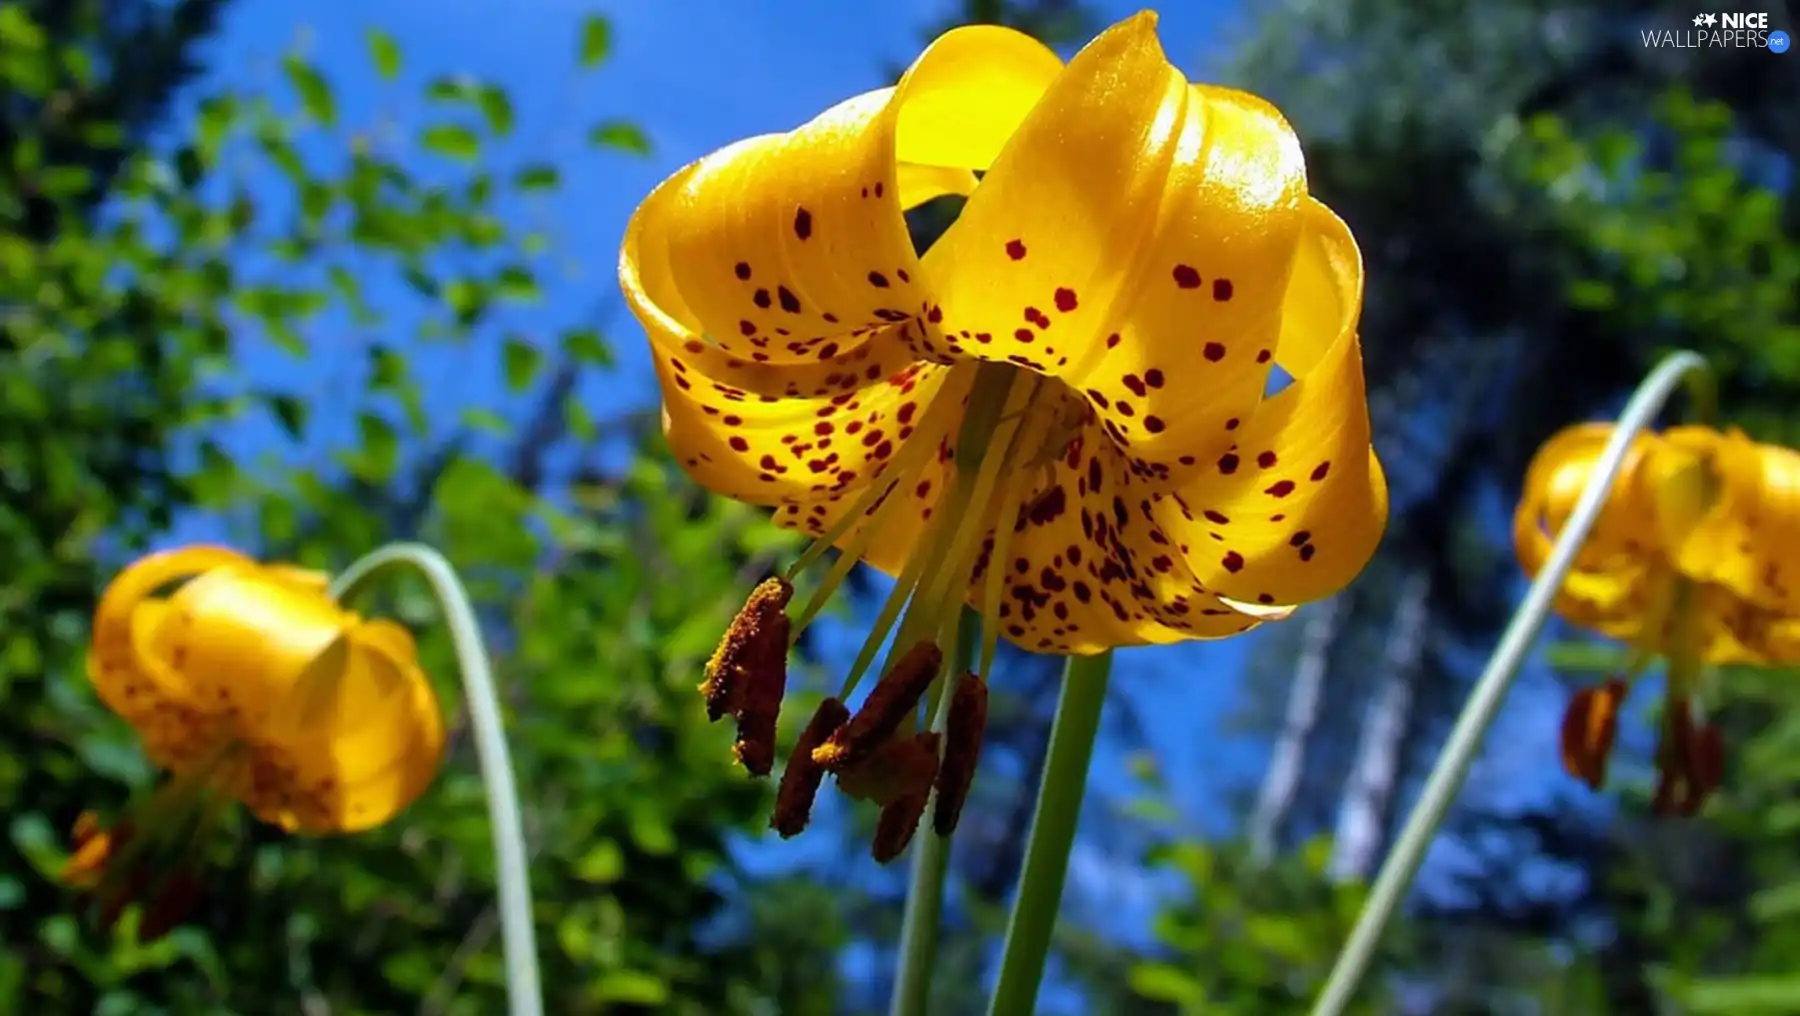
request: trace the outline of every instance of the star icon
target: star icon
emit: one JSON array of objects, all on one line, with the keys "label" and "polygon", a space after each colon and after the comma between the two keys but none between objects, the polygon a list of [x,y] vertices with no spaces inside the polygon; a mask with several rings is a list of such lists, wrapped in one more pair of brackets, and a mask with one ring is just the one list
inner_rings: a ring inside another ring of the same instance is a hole
[{"label": "star icon", "polygon": [[1693,17],[1693,25],[1697,27],[1704,25],[1706,22],[1706,15],[1698,14]]},{"label": "star icon", "polygon": [[1717,19],[1715,14],[1707,13],[1709,14],[1704,15],[1704,22],[1709,27],[1715,24]]}]

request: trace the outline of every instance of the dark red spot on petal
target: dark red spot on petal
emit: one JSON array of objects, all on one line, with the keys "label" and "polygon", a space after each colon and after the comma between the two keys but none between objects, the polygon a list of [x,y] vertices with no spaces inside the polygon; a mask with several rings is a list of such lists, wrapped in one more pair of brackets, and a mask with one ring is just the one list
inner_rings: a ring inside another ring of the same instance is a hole
[{"label": "dark red spot on petal", "polygon": [[1118,346],[1121,340],[1120,334],[1116,333],[1111,333],[1105,341],[1106,347],[1110,349]]},{"label": "dark red spot on petal", "polygon": [[1144,418],[1143,423],[1146,430],[1151,433],[1161,433],[1165,428],[1165,423],[1158,417],[1154,415],[1149,415]]},{"label": "dark red spot on petal", "polygon": [[1290,546],[1297,547],[1303,546],[1310,542],[1311,536],[1310,531],[1304,530],[1295,532],[1290,539]]},{"label": "dark red spot on petal", "polygon": [[1267,349],[1262,349],[1258,354],[1255,361],[1259,364],[1267,363],[1272,357],[1271,351]]},{"label": "dark red spot on petal", "polygon": [[1216,342],[1207,342],[1203,349],[1203,355],[1209,361],[1214,362],[1218,362],[1223,359],[1226,354],[1226,348],[1223,344]]},{"label": "dark red spot on petal", "polygon": [[757,327],[753,322],[746,320],[740,320],[740,330],[743,335],[748,336],[756,335]]},{"label": "dark red spot on petal", "polygon": [[753,301],[758,308],[767,309],[772,305],[773,301],[771,295],[768,290],[758,288],[753,295]]},{"label": "dark red spot on petal", "polygon": [[[812,216],[809,210],[802,207],[797,209],[794,221],[794,231],[797,237],[803,241],[810,237],[812,230]],[[1217,285],[1215,281],[1215,295],[1217,291]]]},{"label": "dark red spot on petal", "polygon": [[1302,561],[1310,561],[1316,553],[1316,545],[1309,543],[1299,548],[1299,556]]},{"label": "dark red spot on petal", "polygon": [[1230,551],[1223,558],[1221,562],[1222,566],[1229,572],[1236,573],[1240,571],[1244,566],[1244,559],[1237,551]]},{"label": "dark red spot on petal", "polygon": [[1070,288],[1058,288],[1054,295],[1055,304],[1058,310],[1065,313],[1071,312],[1077,308],[1077,294]]},{"label": "dark red spot on petal", "polygon": [[1010,259],[1016,261],[1021,260],[1027,255],[1027,250],[1022,240],[1016,238],[1008,241],[1005,247],[1006,252]]},{"label": "dark red spot on petal", "polygon": [[1294,481],[1289,480],[1281,480],[1266,489],[1265,493],[1277,498],[1284,497],[1291,493],[1295,487]]},{"label": "dark red spot on petal", "polygon": [[738,262],[735,266],[734,270],[736,277],[740,280],[748,280],[751,276],[751,266],[745,262]]},{"label": "dark red spot on petal", "polygon": [[1277,462],[1277,456],[1275,452],[1271,451],[1264,451],[1258,455],[1257,460],[1259,467],[1266,469],[1274,466]]},{"label": "dark red spot on petal", "polygon": [[867,276],[868,282],[873,286],[880,288],[888,288],[889,282],[885,275],[877,271],[870,271]]},{"label": "dark red spot on petal", "polygon": [[1231,279],[1217,278],[1212,282],[1212,296],[1215,301],[1223,302],[1228,301],[1232,298],[1234,288]]},{"label": "dark red spot on petal", "polygon": [[1239,458],[1236,454],[1227,453],[1218,460],[1218,467],[1221,473],[1229,475],[1235,472],[1239,464]]},{"label": "dark red spot on petal", "polygon": [[749,443],[745,438],[739,435],[733,435],[729,440],[729,444],[732,449],[738,452],[747,452],[749,448]]},{"label": "dark red spot on petal", "polygon": [[1162,388],[1165,382],[1165,378],[1163,373],[1160,369],[1154,368],[1150,368],[1144,375],[1143,381],[1148,387],[1158,389]]},{"label": "dark red spot on petal", "polygon": [[1179,287],[1185,289],[1198,288],[1201,284],[1201,278],[1197,270],[1190,266],[1184,264],[1175,266],[1172,273],[1174,280]]},{"label": "dark red spot on petal", "polygon": [[796,296],[784,286],[779,286],[777,293],[778,301],[782,309],[789,313],[800,313],[800,304]]},{"label": "dark red spot on petal", "polygon": [[1328,474],[1330,467],[1330,462],[1326,461],[1320,463],[1311,473],[1310,478],[1314,481],[1322,481]]}]

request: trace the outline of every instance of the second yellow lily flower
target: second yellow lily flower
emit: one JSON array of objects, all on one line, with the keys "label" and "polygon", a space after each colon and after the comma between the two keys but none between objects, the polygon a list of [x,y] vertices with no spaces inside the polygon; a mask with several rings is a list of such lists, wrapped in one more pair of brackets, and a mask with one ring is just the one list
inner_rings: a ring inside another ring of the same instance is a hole
[{"label": "second yellow lily flower", "polygon": [[[1657,810],[1692,814],[1719,782],[1723,755],[1716,728],[1700,720],[1697,700],[1708,665],[1800,665],[1800,457],[1798,452],[1702,427],[1681,427],[1635,438],[1620,477],[1558,598],[1559,614],[1581,626],[1625,642],[1634,652],[1628,673],[1577,694],[1564,720],[1563,761],[1571,773],[1596,786],[1603,782],[1619,706],[1631,680],[1658,656],[1667,662],[1668,697],[1657,756]],[[1582,424],[1564,430],[1540,448],[1529,469],[1513,525],[1516,551],[1526,573],[1536,576],[1598,462],[1613,429],[1606,424]]]}]

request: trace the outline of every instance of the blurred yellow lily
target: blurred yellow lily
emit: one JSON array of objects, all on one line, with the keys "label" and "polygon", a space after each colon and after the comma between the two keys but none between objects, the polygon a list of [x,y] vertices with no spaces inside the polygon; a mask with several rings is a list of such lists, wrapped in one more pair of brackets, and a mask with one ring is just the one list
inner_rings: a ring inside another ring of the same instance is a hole
[{"label": "blurred yellow lily", "polygon": [[[1372,451],[1357,328],[1362,289],[1362,259],[1348,227],[1308,193],[1300,144],[1280,113],[1252,95],[1188,82],[1166,59],[1147,11],[1111,27],[1067,63],[1027,35],[991,25],[955,29],[931,44],[895,86],[850,98],[794,131],[746,139],[687,166],[657,188],[631,218],[621,256],[621,284],[652,345],[663,396],[665,433],[679,462],[697,482],[734,499],[773,507],[777,523],[818,538],[803,567],[834,545],[844,553],[785,637],[793,639],[857,559],[899,579],[900,646],[947,645],[965,601],[982,613],[985,633],[1043,653],[1094,654],[1113,647],[1231,636],[1341,589],[1368,561],[1387,521],[1386,484]],[[910,243],[904,212],[946,193],[968,198],[952,228],[921,256]],[[739,665],[715,658],[708,701],[735,701],[721,686]],[[1277,364],[1295,381],[1266,397]]]},{"label": "blurred yellow lily", "polygon": [[125,568],[106,589],[96,612],[87,672],[101,700],[139,732],[147,757],[171,776],[136,814],[109,832],[84,815],[64,880],[99,891],[103,915],[111,917],[154,876],[178,883],[191,875],[195,847],[226,801],[239,801],[257,818],[291,832],[314,834],[363,831],[392,818],[425,790],[442,764],[445,734],[437,697],[420,669],[411,635],[392,621],[363,619],[341,608],[326,593],[326,576],[285,566],[263,565],[226,548],[194,546],[149,555]]},{"label": "blurred yellow lily", "polygon": [[[1800,662],[1800,603],[1790,585],[1800,574],[1800,453],[1701,427],[1682,427],[1634,439],[1622,473],[1557,600],[1558,612],[1573,623],[1627,643],[1633,650],[1627,673],[1577,694],[1564,718],[1562,755],[1567,771],[1596,787],[1603,783],[1620,701],[1637,675],[1657,656],[1667,661],[1668,696],[1657,758],[1659,776],[1655,805],[1659,812],[1694,813],[1719,782],[1723,756],[1717,728],[1698,719],[1696,698],[1707,665],[1791,665]],[[1613,430],[1609,424],[1578,424],[1557,434],[1539,450],[1528,471],[1514,522],[1514,544],[1524,570],[1535,577],[1591,475]]]}]

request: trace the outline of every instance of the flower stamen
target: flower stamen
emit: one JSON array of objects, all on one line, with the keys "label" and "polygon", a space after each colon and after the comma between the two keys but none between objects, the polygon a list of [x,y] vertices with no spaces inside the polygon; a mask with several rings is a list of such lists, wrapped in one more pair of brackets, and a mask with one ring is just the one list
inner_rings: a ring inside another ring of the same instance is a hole
[{"label": "flower stamen", "polygon": [[1692,701],[1685,696],[1671,696],[1665,707],[1663,727],[1656,758],[1658,777],[1651,810],[1660,817],[1674,815],[1689,817],[1697,814],[1722,780],[1723,750],[1721,733],[1715,725],[1695,722]]},{"label": "flower stamen", "polygon": [[850,711],[837,698],[826,698],[819,706],[790,753],[779,787],[771,825],[783,839],[791,838],[804,830],[810,820],[810,813],[826,772],[813,758],[813,751],[850,719]]},{"label": "flower stamen", "polygon": [[752,775],[765,776],[772,770],[780,703],[785,694],[789,623],[785,610],[793,588],[784,578],[772,577],[757,586],[727,630],[719,646],[705,668],[705,681],[700,685],[711,722],[730,714],[738,723],[738,736],[733,749],[736,757]]},{"label": "flower stamen", "polygon": [[[771,649],[772,634],[785,620],[785,608],[792,595],[792,585],[782,577],[771,577],[757,586],[728,627],[717,649],[704,668],[704,681],[699,687],[705,699],[709,721],[715,722],[728,715],[734,716],[741,710],[747,689],[746,668],[764,664]],[[785,658],[785,637],[779,645]]]},{"label": "flower stamen", "polygon": [[1625,680],[1615,677],[1598,686],[1585,688],[1575,693],[1567,707],[1561,729],[1561,755],[1564,768],[1571,775],[1597,790],[1604,784],[1609,756],[1616,738],[1619,706],[1630,689]]},{"label": "flower stamen", "polygon": [[892,737],[906,718],[915,710],[932,682],[936,680],[943,663],[942,650],[933,642],[921,641],[914,644],[876,684],[863,704],[850,719],[811,753],[813,761],[831,771],[850,769],[871,755]]},{"label": "flower stamen", "polygon": [[970,790],[980,754],[987,716],[988,686],[978,674],[969,671],[963,675],[952,694],[945,727],[945,748],[937,775],[933,825],[938,836],[947,837],[953,833]]}]

